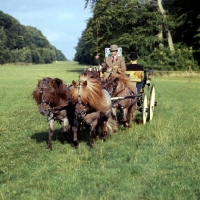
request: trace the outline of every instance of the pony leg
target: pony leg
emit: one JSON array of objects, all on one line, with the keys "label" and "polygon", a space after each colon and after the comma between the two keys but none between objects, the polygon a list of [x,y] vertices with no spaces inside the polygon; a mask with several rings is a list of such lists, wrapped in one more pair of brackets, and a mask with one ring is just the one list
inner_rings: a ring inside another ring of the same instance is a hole
[{"label": "pony leg", "polygon": [[96,132],[95,131],[97,124],[97,120],[96,120],[92,122],[90,132],[90,147],[94,148],[93,147],[94,145],[94,141],[96,137]]},{"label": "pony leg", "polygon": [[70,139],[70,135],[68,131],[69,123],[69,121],[67,117],[63,119],[64,124],[63,129],[63,134],[66,140]]},{"label": "pony leg", "polygon": [[95,131],[96,135],[95,133],[96,137],[95,135],[97,141],[99,138],[99,126],[97,126],[95,127]]},{"label": "pony leg", "polygon": [[105,141],[108,135],[107,125],[107,121],[108,119],[104,121],[103,124],[103,128],[102,132],[103,136],[103,140]]},{"label": "pony leg", "polygon": [[128,128],[132,127],[133,111],[134,113],[133,106],[132,106],[128,108],[127,115],[127,120],[126,127],[130,127]]},{"label": "pony leg", "polygon": [[48,144],[46,148],[47,149],[53,150],[52,149],[52,139],[53,135],[54,121],[55,120],[51,119],[49,121],[49,131],[48,140]]},{"label": "pony leg", "polygon": [[112,112],[111,113],[115,120],[117,121],[117,109],[114,105],[112,108]]},{"label": "pony leg", "polygon": [[72,126],[73,136],[73,140],[75,148],[78,148],[79,144],[79,142],[77,136],[79,127],[79,123],[76,119],[74,122],[73,128]]},{"label": "pony leg", "polygon": [[[101,120],[102,120],[101,123],[101,130],[104,142],[106,139],[108,134],[108,130],[107,125],[108,119],[109,117],[104,115]],[[116,121],[114,117],[113,119],[114,116],[112,116],[113,120]],[[110,116],[111,118],[111,114],[110,112]]]},{"label": "pony leg", "polygon": [[127,119],[128,109],[123,109],[123,119],[121,120],[123,123],[125,128],[126,127],[129,125],[127,121]]},{"label": "pony leg", "polygon": [[129,127],[132,127],[132,121],[134,120],[135,116],[135,111],[137,108],[137,102],[135,102],[132,107],[131,106],[129,117],[130,115],[129,122]]}]

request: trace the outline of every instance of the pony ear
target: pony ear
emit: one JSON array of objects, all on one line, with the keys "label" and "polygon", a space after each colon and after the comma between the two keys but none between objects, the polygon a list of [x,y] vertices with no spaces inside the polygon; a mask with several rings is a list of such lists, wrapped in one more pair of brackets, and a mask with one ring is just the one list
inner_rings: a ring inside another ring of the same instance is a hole
[{"label": "pony ear", "polygon": [[41,82],[41,79],[38,79],[38,88]]},{"label": "pony ear", "polygon": [[49,83],[49,87],[51,88],[54,88],[55,81],[53,80],[52,79]]},{"label": "pony ear", "polygon": [[55,83],[58,87],[63,84],[63,81],[62,80],[58,78],[54,78],[53,82],[55,87]]},{"label": "pony ear", "polygon": [[77,85],[76,81],[73,80],[72,83],[73,86],[75,87]]},{"label": "pony ear", "polygon": [[88,86],[87,85],[87,81],[85,80],[82,85],[84,87]]}]

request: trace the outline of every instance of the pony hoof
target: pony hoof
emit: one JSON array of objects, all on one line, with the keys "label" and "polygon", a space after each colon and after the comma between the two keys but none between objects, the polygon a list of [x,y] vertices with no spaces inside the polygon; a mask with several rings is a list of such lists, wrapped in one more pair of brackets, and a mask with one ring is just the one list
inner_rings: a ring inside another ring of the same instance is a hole
[{"label": "pony hoof", "polygon": [[129,127],[129,123],[125,123],[124,127],[125,125],[125,127]]},{"label": "pony hoof", "polygon": [[52,151],[52,148],[48,147],[46,147],[46,151]]},{"label": "pony hoof", "polygon": [[113,133],[116,134],[117,133],[117,129],[114,129]]},{"label": "pony hoof", "polygon": [[103,141],[105,142],[108,137],[109,136],[103,136]]},{"label": "pony hoof", "polygon": [[74,142],[74,146],[77,150],[79,147],[79,143],[78,142]]},{"label": "pony hoof", "polygon": [[97,135],[95,139],[98,140],[101,138],[98,136]]}]

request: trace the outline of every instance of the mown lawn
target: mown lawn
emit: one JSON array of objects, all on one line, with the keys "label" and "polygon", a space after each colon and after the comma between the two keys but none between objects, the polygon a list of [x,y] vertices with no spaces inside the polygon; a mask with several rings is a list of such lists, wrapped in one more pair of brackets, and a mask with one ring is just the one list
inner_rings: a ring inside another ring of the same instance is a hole
[{"label": "mown lawn", "polygon": [[106,142],[100,140],[95,142],[94,149],[90,149],[87,143],[87,137],[79,136],[82,138],[79,149],[75,149],[71,143],[65,142],[61,132],[61,125],[56,123],[53,145],[53,151],[45,151],[48,136],[47,132],[48,128],[46,118],[40,115],[31,95],[37,84],[37,80],[48,76],[53,78],[57,77],[62,79],[66,83],[70,83],[74,80],[78,80],[78,76],[86,66],[81,66],[74,62],[59,62],[48,65],[0,66],[0,199],[5,200],[13,199],[28,200],[60,200],[65,199],[70,200],[81,199],[85,200],[144,199],[200,199],[200,135],[199,131],[200,125],[199,119],[200,107],[199,101],[200,97],[200,78],[192,78],[190,84],[187,78],[153,77],[151,82],[155,84],[157,105],[155,109],[153,120],[145,125],[134,122],[132,129],[125,129],[120,126],[117,134],[109,136]]}]

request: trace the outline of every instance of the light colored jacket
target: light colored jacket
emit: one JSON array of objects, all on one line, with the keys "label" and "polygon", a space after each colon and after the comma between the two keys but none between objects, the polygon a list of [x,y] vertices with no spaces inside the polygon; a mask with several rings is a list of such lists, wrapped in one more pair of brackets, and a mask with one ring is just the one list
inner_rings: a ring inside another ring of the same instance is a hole
[{"label": "light colored jacket", "polygon": [[112,57],[105,57],[104,59],[104,63],[103,67],[105,71],[106,70],[109,68],[113,68],[115,66],[121,67],[124,71],[126,71],[126,67],[125,63],[124,58],[120,56],[116,56],[116,57],[113,63],[112,61]]}]

